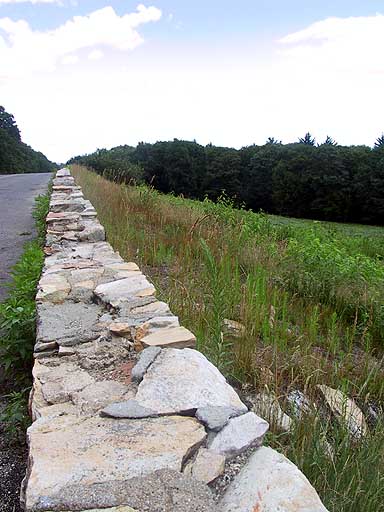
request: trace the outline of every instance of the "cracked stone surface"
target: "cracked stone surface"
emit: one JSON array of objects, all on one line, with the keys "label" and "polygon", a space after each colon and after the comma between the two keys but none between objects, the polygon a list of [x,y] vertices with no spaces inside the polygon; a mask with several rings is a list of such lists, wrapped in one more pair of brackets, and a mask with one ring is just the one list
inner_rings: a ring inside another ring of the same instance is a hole
[{"label": "cracked stone surface", "polygon": [[122,402],[113,403],[104,408],[101,412],[101,416],[108,417],[119,418],[136,419],[154,417],[160,416],[157,412],[142,406],[135,400],[126,400],[128,401]]},{"label": "cracked stone surface", "polygon": [[224,377],[215,366],[211,364],[205,356],[195,350],[187,348],[185,349],[163,349],[149,368],[138,388],[136,399],[143,406],[158,412],[194,411],[200,407],[207,406],[221,406],[232,407],[240,410],[247,411],[247,407],[243,404],[234,390],[226,381]]},{"label": "cracked stone surface", "polygon": [[[123,420],[95,417],[90,418],[66,415],[54,419],[47,417],[38,419],[28,430],[28,437],[30,449],[30,476],[25,498],[27,510],[42,511],[63,510],[67,507],[79,506],[79,497],[75,495],[73,489],[81,488],[83,494],[89,492],[89,498],[80,505],[80,510],[94,508],[100,505],[91,501],[93,487],[100,485],[111,486],[132,477],[142,477],[159,469],[180,471],[184,460],[188,457],[204,442],[206,435],[204,428],[195,419],[177,416],[138,420]],[[105,498],[113,500],[113,494],[109,493]],[[114,506],[118,504],[109,502],[104,506]]]},{"label": "cracked stone surface", "polygon": [[[136,477],[118,481],[112,481],[85,487],[78,485],[70,485],[66,491],[58,493],[55,498],[48,501],[48,503],[58,503],[59,510],[80,510],[84,512],[93,512],[97,511],[104,512],[129,512],[125,510],[127,505],[119,505],[123,503],[128,503],[138,512],[219,512],[207,486],[196,480],[187,477],[175,470],[161,469],[142,477]],[[37,512],[42,512],[42,509],[37,509]],[[91,510],[85,508],[92,506]]]},{"label": "cracked stone surface", "polygon": [[230,418],[243,414],[244,414],[244,409],[240,409],[231,407],[209,406],[201,407],[196,411],[196,418],[204,424],[208,428],[213,431],[217,432],[221,430],[228,422]]},{"label": "cracked stone surface", "polygon": [[270,512],[327,512],[318,495],[307,479],[294,464],[281,454],[268,447],[260,447],[255,452],[230,485],[219,505],[221,512],[253,512],[257,511]]},{"label": "cracked stone surface", "polygon": [[205,448],[200,448],[194,461],[189,462],[185,467],[183,472],[197,480],[208,484],[212,482],[224,472],[225,466],[225,457],[222,455]]},{"label": "cracked stone surface", "polygon": [[230,419],[228,423],[213,439],[208,445],[209,449],[223,455],[229,459],[241,453],[251,447],[260,446],[267,431],[269,426],[267,422],[252,412]]},{"label": "cracked stone surface", "polygon": [[154,295],[155,289],[153,285],[141,274],[140,276],[136,276],[100,285],[95,289],[95,295],[102,301],[115,307],[125,300],[127,300]]},{"label": "cracked stone surface", "polygon": [[160,353],[162,348],[158,347],[148,347],[141,352],[138,360],[131,373],[132,381],[139,382],[142,380],[145,374],[150,366]]},{"label": "cracked stone surface", "polygon": [[96,326],[99,317],[103,312],[103,308],[98,305],[94,304],[73,303],[68,301],[62,304],[51,305],[43,304],[38,304],[37,309],[38,318],[37,325],[37,340],[43,343],[55,341],[61,346],[72,346],[96,339],[100,334],[100,330]]}]

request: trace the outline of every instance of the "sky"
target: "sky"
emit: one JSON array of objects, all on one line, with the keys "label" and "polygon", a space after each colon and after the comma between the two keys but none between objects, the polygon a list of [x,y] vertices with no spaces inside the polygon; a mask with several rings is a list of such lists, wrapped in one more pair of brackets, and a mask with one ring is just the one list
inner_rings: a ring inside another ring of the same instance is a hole
[{"label": "sky", "polygon": [[0,0],[0,105],[15,116],[24,141],[56,162],[64,162],[73,156],[92,152],[99,148],[176,138],[239,148],[251,144],[263,144],[269,136],[287,143],[295,141],[309,131],[320,143],[328,135],[344,145],[366,144],[371,146],[384,130],[384,0],[152,0],[140,3],[129,0]]}]

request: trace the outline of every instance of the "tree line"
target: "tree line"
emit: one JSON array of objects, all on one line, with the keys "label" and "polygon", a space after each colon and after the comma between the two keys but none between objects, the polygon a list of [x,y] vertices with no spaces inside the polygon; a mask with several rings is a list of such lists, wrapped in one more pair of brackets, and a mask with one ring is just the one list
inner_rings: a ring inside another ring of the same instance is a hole
[{"label": "tree line", "polygon": [[329,136],[322,144],[317,144],[312,136],[308,133],[296,143],[284,144],[270,137],[264,145],[243,147],[239,150],[211,145],[203,146],[196,142],[177,140],[153,143],[139,143],[137,147],[121,146],[109,150],[99,149],[94,153],[73,158],[67,163],[80,163],[116,181],[124,182],[149,183],[161,192],[182,194],[186,197],[201,199],[205,197],[216,200],[223,192],[235,200],[237,204],[253,210],[288,216],[333,221],[380,224],[384,222],[384,136],[378,138],[373,148],[366,146],[340,146]]},{"label": "tree line", "polygon": [[6,112],[4,107],[0,105],[0,174],[28,173],[41,172],[50,172],[57,166],[48,160],[43,153],[34,150],[29,146],[22,142],[20,132],[13,115]]}]

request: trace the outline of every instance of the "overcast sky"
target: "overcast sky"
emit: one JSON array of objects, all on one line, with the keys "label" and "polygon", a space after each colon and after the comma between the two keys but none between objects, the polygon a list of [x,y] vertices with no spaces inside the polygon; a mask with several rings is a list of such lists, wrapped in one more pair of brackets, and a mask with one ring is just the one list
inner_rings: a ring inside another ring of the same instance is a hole
[{"label": "overcast sky", "polygon": [[97,148],[177,138],[236,147],[252,144],[263,144],[269,135],[290,143],[309,131],[321,142],[328,133],[341,144],[372,144],[384,130],[384,0],[155,0],[141,4],[128,0],[0,0],[0,105],[15,115],[24,141],[53,160],[63,162],[72,156],[93,151]]}]

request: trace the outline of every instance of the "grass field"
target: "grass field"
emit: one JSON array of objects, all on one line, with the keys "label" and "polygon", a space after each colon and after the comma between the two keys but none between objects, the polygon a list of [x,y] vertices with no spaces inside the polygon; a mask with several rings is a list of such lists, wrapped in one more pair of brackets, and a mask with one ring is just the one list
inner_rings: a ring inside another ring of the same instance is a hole
[{"label": "grass field", "polygon": [[[283,451],[303,469],[331,511],[384,511],[384,455],[382,407],[384,395],[383,355],[384,351],[384,232],[382,228],[286,219],[236,209],[225,196],[217,203],[188,200],[178,197],[162,195],[147,187],[132,187],[115,184],[83,168],[73,166],[73,172],[85,195],[92,201],[107,232],[108,239],[125,259],[136,261],[155,284],[161,298],[168,302],[183,324],[196,334],[199,348],[229,377],[246,390],[255,392],[267,389],[278,397],[283,408],[289,408],[285,398],[291,390],[301,390],[313,401],[317,400],[317,384],[325,384],[343,391],[353,398],[366,413],[373,409],[379,411],[378,418],[370,418],[370,432],[358,443],[348,435],[343,426],[314,412],[312,417],[302,417],[289,434],[270,434],[269,443]],[[234,320],[245,326],[240,338],[226,336],[223,327],[224,318]]]}]

